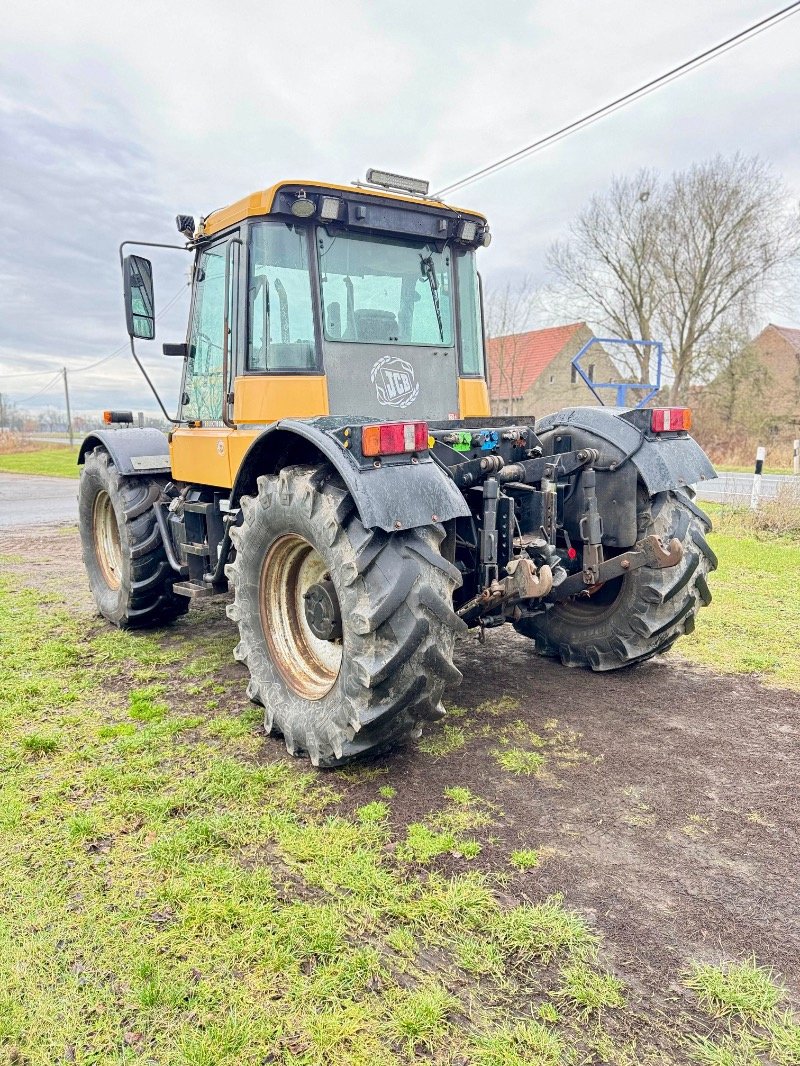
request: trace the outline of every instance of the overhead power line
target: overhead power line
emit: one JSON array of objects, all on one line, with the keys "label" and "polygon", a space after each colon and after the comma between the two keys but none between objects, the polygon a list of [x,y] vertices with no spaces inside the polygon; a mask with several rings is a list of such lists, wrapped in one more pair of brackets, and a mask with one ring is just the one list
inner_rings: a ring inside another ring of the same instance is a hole
[{"label": "overhead power line", "polygon": [[27,397],[18,401],[14,401],[15,403],[22,404],[26,403],[40,395],[55,385],[61,377],[61,371],[59,370],[47,383],[34,393]]},{"label": "overhead power line", "polygon": [[[106,356],[85,366],[69,369],[70,374],[79,373],[90,370],[104,363],[125,351],[129,350],[129,345],[127,342]],[[178,291],[161,309],[155,317],[155,321],[160,320],[165,313],[175,304],[186,288],[185,283]]]},{"label": "overhead power line", "polygon": [[653,79],[598,108],[502,158],[463,177],[439,190],[434,196],[448,195],[519,161],[615,112],[699,67],[800,11],[800,0],[795,1],[714,46],[700,53]]},{"label": "overhead power line", "polygon": [[[67,368],[69,374],[79,373],[94,369],[125,351],[130,350],[127,342],[102,358],[84,366],[72,368]],[[160,320],[165,313],[176,303],[187,287],[186,283],[182,284],[181,288],[170,298],[155,317],[156,321]],[[29,371],[3,375],[3,380],[26,376],[41,376],[42,371]],[[46,387],[31,396],[15,402],[21,404],[45,391]],[[56,377],[60,376],[61,371],[57,371]]]}]

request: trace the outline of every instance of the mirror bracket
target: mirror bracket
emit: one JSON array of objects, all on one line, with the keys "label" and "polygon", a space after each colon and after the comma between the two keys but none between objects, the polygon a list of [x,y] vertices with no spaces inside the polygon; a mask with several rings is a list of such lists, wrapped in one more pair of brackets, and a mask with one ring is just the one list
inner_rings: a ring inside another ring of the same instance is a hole
[{"label": "mirror bracket", "polygon": [[188,344],[184,342],[182,343],[164,343],[162,346],[163,355],[171,357],[179,357],[184,359],[188,357]]}]

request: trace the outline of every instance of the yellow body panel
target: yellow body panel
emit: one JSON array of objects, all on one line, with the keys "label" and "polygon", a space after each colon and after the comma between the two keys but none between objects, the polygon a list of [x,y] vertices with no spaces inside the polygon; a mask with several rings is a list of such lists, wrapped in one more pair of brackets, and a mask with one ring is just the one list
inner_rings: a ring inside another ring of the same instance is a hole
[{"label": "yellow body panel", "polygon": [[232,431],[228,439],[231,471],[231,485],[233,484],[245,454],[252,443],[264,430],[260,428],[252,429],[239,429]]},{"label": "yellow body panel", "polygon": [[329,414],[327,380],[324,375],[271,375],[252,375],[237,377],[235,381],[233,420],[237,425],[249,423],[270,423],[285,417],[311,417]]},{"label": "yellow body panel", "polygon": [[223,426],[181,427],[174,430],[171,436],[170,450],[172,473],[175,480],[228,488],[232,486],[244,455],[252,442],[262,431],[263,426],[287,417],[307,418],[328,414],[327,383],[323,375],[241,376],[235,382],[234,422],[239,423],[257,423],[256,428],[230,428]]},{"label": "yellow body panel", "polygon": [[233,431],[224,426],[195,428],[179,427],[171,432],[170,451],[172,475],[175,480],[224,487],[232,486],[229,439]]},{"label": "yellow body panel", "polygon": [[[287,417],[306,418],[328,414],[327,381],[323,375],[287,375],[283,376],[251,376],[236,378],[235,388],[234,419],[239,424],[258,423],[254,428],[202,427],[198,428],[180,427],[172,431],[170,447],[172,473],[174,480],[230,488],[245,454],[255,438],[262,432],[262,426]],[[459,378],[459,414],[461,418],[489,416],[490,411],[487,387],[483,379]]]},{"label": "yellow body panel", "polygon": [[351,185],[347,186],[317,181],[284,180],[266,189],[249,195],[230,205],[212,212],[203,224],[202,236],[208,237],[239,223],[248,218],[260,216],[270,213],[279,190],[285,186],[292,186],[358,194],[434,208],[438,206],[445,210],[471,215],[485,223],[485,217],[479,212],[447,205],[434,200],[411,197],[385,191]]},{"label": "yellow body panel", "polygon": [[487,386],[485,380],[481,378],[459,378],[459,414],[461,418],[476,417],[490,416],[490,406]]}]

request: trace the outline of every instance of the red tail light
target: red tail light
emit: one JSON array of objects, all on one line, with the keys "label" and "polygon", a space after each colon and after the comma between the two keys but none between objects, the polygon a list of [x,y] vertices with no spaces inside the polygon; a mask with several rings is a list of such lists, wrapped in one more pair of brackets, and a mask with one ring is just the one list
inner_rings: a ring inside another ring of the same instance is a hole
[{"label": "red tail light", "polygon": [[651,430],[657,433],[662,432],[687,431],[691,429],[691,410],[687,408],[665,408],[661,409],[652,409],[651,414]]},{"label": "red tail light", "polygon": [[421,451],[428,447],[428,422],[404,422],[396,423],[367,425],[362,428],[362,452],[364,456],[393,455]]}]

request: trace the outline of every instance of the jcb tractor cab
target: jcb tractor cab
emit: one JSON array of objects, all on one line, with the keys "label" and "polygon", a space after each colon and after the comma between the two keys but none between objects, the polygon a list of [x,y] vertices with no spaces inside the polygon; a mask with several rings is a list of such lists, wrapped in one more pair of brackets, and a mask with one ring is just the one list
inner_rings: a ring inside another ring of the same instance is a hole
[{"label": "jcb tractor cab", "polygon": [[[420,733],[423,722],[443,716],[442,691],[461,680],[453,661],[455,637],[471,628],[513,624],[538,653],[604,671],[647,659],[693,628],[698,607],[710,599],[706,575],[717,564],[704,536],[711,524],[693,501],[692,484],[715,473],[688,431],[688,411],[676,409],[571,408],[538,420],[490,418],[477,255],[491,240],[485,217],[430,198],[426,183],[370,170],[366,183],[345,187],[317,182],[284,181],[200,219],[178,216],[178,227],[193,258],[191,314],[185,343],[164,345],[164,354],[184,360],[181,393],[171,432],[117,427],[88,435],[81,448],[80,523],[85,564],[100,613],[120,627],[160,626],[186,611],[192,599],[233,591],[227,613],[240,629],[235,656],[249,669],[248,697],[264,705],[266,729],[282,733],[289,751],[330,767]],[[121,250],[128,332],[136,361],[135,340],[155,337],[152,264]]]}]

